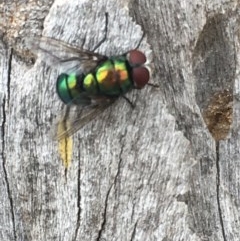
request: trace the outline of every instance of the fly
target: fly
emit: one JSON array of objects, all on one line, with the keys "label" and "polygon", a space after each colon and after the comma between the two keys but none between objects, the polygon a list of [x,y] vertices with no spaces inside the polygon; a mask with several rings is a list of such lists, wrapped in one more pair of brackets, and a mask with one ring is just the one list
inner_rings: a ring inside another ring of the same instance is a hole
[{"label": "fly", "polygon": [[92,51],[85,50],[71,46],[61,41],[46,37],[34,37],[30,42],[31,49],[36,52],[42,54],[43,60],[52,65],[60,65],[64,70],[58,77],[56,83],[56,91],[61,101],[69,108],[75,105],[81,107],[81,115],[72,120],[66,129],[57,134],[57,139],[67,138],[73,134],[94,118],[112,104],[117,98],[122,97],[132,106],[132,102],[124,95],[133,89],[141,89],[148,84],[150,77],[150,70],[146,64],[147,59],[144,53],[136,49],[131,50],[121,55],[108,57],[94,52],[106,39],[108,22],[108,12],[106,14],[105,36]]}]

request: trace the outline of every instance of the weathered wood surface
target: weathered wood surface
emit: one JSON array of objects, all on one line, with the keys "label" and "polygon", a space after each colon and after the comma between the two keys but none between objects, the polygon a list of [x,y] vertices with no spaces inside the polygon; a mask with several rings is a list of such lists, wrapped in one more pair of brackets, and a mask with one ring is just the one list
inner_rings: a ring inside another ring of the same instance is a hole
[{"label": "weathered wood surface", "polygon": [[[51,7],[48,1],[32,1],[26,5],[22,1],[0,3],[0,34],[1,38],[0,51],[0,119],[1,123],[0,208],[0,240],[125,240],[214,240],[240,240],[239,202],[239,173],[240,169],[239,138],[239,35],[239,1],[216,0],[206,1],[197,0],[188,2],[172,0],[158,1],[103,0],[99,1],[66,1],[56,0]],[[73,159],[66,178],[57,148],[57,143],[52,140],[50,134],[54,118],[61,113],[62,106],[55,93],[56,72],[38,60],[33,66],[26,63],[23,37],[37,33],[63,40],[69,43],[92,49],[104,35],[104,12],[109,12],[109,22],[107,39],[98,51],[105,54],[119,54],[135,47],[145,30],[146,36],[140,47],[153,60],[154,72],[152,82],[159,84],[159,89],[148,88],[130,93],[128,97],[136,102],[137,106],[133,111],[122,98],[98,118],[74,135]],[[204,118],[213,135],[211,135],[205,123]],[[230,130],[231,118],[233,123]]]}]

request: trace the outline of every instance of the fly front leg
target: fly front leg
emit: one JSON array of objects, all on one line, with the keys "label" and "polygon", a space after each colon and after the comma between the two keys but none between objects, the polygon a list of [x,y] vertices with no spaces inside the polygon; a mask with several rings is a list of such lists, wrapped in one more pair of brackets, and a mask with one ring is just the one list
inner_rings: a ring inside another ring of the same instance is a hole
[{"label": "fly front leg", "polygon": [[126,96],[122,95],[121,97],[123,97],[128,103],[131,107],[133,110],[135,108],[135,104],[132,103]]}]

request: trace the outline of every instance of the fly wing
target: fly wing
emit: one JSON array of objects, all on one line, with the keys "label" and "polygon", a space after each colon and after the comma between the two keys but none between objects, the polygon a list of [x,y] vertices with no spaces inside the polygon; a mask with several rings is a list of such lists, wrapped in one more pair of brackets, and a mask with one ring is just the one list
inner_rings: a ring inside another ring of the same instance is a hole
[{"label": "fly wing", "polygon": [[107,99],[102,97],[102,100],[96,100],[96,103],[88,106],[82,107],[77,106],[75,111],[73,111],[73,107],[71,106],[67,106],[67,110],[65,115],[63,119],[58,122],[58,128],[57,134],[55,139],[60,140],[64,138],[68,138],[76,132],[98,116],[116,100],[117,99]]},{"label": "fly wing", "polygon": [[62,72],[67,73],[77,73],[75,74],[83,73],[87,73],[97,66],[99,62],[100,62],[108,58],[107,57],[78,47],[74,47],[62,41],[46,37],[42,37],[38,36],[39,37],[32,37],[25,41],[29,49],[35,54],[39,56],[45,62],[50,66],[54,66],[60,68]]}]

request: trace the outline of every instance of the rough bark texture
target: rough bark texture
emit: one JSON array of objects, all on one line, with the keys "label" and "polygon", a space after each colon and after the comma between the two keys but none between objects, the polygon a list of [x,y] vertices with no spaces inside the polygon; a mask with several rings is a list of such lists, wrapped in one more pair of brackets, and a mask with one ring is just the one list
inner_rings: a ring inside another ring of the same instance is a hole
[{"label": "rough bark texture", "polygon": [[[147,0],[136,1],[132,0],[67,1],[55,0],[51,6],[51,1],[10,1],[0,2],[0,107],[1,138],[0,153],[0,240],[65,240],[189,240],[236,241],[240,240],[239,191],[240,154],[239,149],[239,88],[239,35],[240,18],[238,1],[216,0],[207,1]],[[38,60],[34,65],[29,65],[29,54],[24,47],[24,38],[37,33],[56,38],[91,50],[104,37],[104,12],[110,13],[107,39],[97,51],[109,55],[120,54],[136,47],[144,31],[146,35],[140,47],[153,61],[153,83],[160,85],[158,89],[147,87],[143,90],[130,92],[128,97],[136,103],[136,108],[132,110],[124,100],[120,99],[100,116],[74,135],[74,146],[72,162],[66,174],[59,156],[57,144],[50,136],[55,117],[62,114],[62,105],[55,92],[56,71]]]}]

